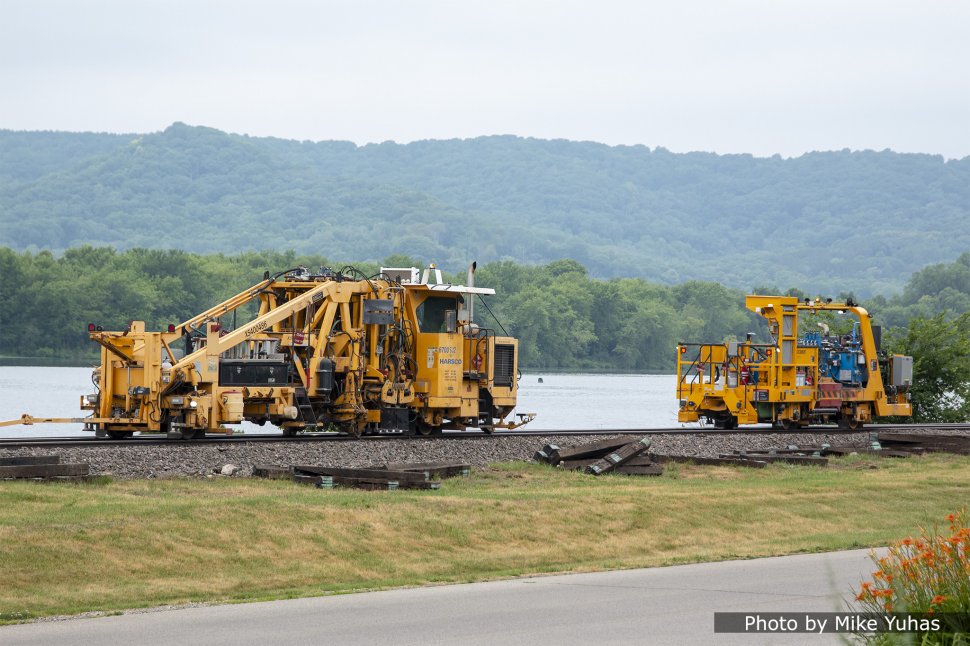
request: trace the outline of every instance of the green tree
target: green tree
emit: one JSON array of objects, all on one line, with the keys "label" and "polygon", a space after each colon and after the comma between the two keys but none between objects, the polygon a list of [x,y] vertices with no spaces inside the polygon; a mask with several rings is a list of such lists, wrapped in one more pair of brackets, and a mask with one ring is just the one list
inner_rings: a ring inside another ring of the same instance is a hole
[{"label": "green tree", "polygon": [[895,346],[896,351],[913,356],[913,385],[911,390],[913,407],[913,422],[964,422],[970,419],[970,313],[965,313],[954,319],[948,319],[944,311],[931,318],[918,317],[911,320],[905,334]]}]

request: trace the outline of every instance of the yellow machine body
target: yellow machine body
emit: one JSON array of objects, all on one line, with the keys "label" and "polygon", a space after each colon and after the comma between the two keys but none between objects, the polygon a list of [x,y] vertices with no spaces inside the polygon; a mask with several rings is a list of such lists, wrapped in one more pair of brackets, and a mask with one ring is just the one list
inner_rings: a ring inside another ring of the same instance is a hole
[{"label": "yellow machine body", "polygon": [[[249,289],[164,332],[149,332],[142,321],[133,321],[125,332],[89,330],[90,338],[102,346],[101,361],[93,376],[99,392],[82,397],[82,408],[94,412],[86,421],[90,430],[116,438],[139,432],[163,432],[174,438],[193,438],[208,432],[223,432],[242,421],[277,424],[288,436],[306,429],[337,430],[357,435],[367,432],[432,434],[442,429],[513,428],[532,420],[531,413],[508,419],[516,406],[518,381],[518,340],[472,324],[472,300],[491,289],[440,283],[440,272],[431,268],[439,283],[431,283],[414,268],[384,270],[379,277],[358,280],[326,269],[315,275],[301,269],[277,278],[266,278]],[[256,315],[244,325],[230,324],[247,308]]]},{"label": "yellow machine body", "polygon": [[[710,343],[680,343],[677,356],[677,394],[680,404],[678,418],[681,422],[709,421],[722,428],[766,422],[789,429],[804,427],[812,423],[834,422],[846,428],[857,428],[876,417],[912,415],[909,393],[912,382],[912,357],[880,353],[869,312],[853,303],[824,302],[787,296],[747,296],[746,307],[766,318],[772,343],[753,343],[751,334],[744,342]],[[852,334],[830,335],[824,322],[819,324],[824,331],[799,334],[799,317],[825,311],[847,313],[855,317]]]}]

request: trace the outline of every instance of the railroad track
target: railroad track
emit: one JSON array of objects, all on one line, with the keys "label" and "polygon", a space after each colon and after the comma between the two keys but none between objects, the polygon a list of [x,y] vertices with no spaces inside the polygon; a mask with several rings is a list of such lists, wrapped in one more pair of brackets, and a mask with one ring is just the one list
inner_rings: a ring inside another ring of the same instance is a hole
[{"label": "railroad track", "polygon": [[730,430],[696,427],[680,427],[637,429],[571,429],[561,430],[547,429],[504,431],[489,434],[479,431],[453,431],[430,437],[391,434],[369,435],[358,437],[336,433],[301,434],[293,438],[285,438],[279,434],[240,434],[228,436],[215,434],[192,440],[170,440],[156,435],[138,436],[122,440],[101,439],[93,437],[36,437],[0,438],[0,448],[45,447],[70,447],[87,446],[91,447],[180,446],[196,446],[233,443],[293,442],[348,441],[385,441],[395,439],[433,439],[437,440],[474,439],[484,440],[507,437],[550,436],[588,436],[624,434],[629,435],[789,435],[807,434],[851,435],[883,431],[918,431],[933,430],[970,431],[970,423],[911,424],[886,424],[870,425],[855,431],[829,426],[818,426],[796,431],[789,431],[762,426]]}]

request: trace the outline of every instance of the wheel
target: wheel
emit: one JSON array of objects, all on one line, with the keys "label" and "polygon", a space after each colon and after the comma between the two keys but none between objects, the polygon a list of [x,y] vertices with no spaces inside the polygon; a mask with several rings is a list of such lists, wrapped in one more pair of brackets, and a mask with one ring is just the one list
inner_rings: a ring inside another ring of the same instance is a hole
[{"label": "wheel", "polygon": [[433,433],[434,427],[428,424],[421,419],[416,421],[415,431],[416,435],[425,436],[431,436]]},{"label": "wheel", "polygon": [[860,420],[841,418],[838,423],[839,428],[855,431],[860,430],[863,426],[863,422],[859,421]]},{"label": "wheel", "polygon": [[112,430],[108,432],[109,438],[113,440],[123,440],[132,437],[133,433],[132,431],[126,431]]},{"label": "wheel", "polygon": [[415,421],[414,429],[415,435],[426,437],[441,434],[441,427],[428,424],[420,415]]},{"label": "wheel", "polygon": [[789,419],[785,419],[781,421],[781,427],[783,430],[790,431],[796,430],[800,428],[798,423],[796,421]]},{"label": "wheel", "polygon": [[738,424],[737,418],[731,414],[727,414],[727,416],[715,419],[714,424],[715,428],[728,430],[737,428]]}]

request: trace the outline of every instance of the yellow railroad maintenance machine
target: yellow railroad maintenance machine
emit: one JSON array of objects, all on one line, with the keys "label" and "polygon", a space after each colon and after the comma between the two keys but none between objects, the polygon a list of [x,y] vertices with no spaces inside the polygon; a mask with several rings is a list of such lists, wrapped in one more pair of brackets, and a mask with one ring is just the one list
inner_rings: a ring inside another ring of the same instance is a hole
[{"label": "yellow railroad maintenance machine", "polygon": [[[148,332],[143,321],[133,321],[125,331],[104,331],[95,324],[88,325],[89,337],[102,346],[101,362],[92,375],[98,392],[82,397],[81,408],[93,412],[91,417],[75,419],[36,419],[25,415],[19,423],[82,422],[101,437],[124,438],[136,432],[163,432],[173,439],[191,439],[245,421],[278,425],[289,436],[307,429],[337,430],[354,435],[373,432],[432,434],[444,429],[480,428],[485,431],[521,426],[535,416],[527,413],[507,421],[515,407],[518,387],[518,341],[473,323],[473,299],[495,290],[473,287],[474,263],[469,269],[467,286],[442,283],[440,269],[388,268],[373,278],[363,278],[354,269],[350,275],[324,268],[313,274],[303,267],[270,277],[204,312],[163,332]],[[225,324],[251,302],[259,305],[253,320],[228,330]]]},{"label": "yellow railroad maintenance machine", "polygon": [[[875,417],[912,415],[909,392],[912,383],[912,358],[904,355],[889,355],[880,351],[881,329],[872,325],[870,313],[850,301],[842,303],[783,296],[747,296],[745,306],[766,319],[772,342],[763,344],[753,342],[753,333],[744,342],[708,343],[681,343],[678,347],[677,375],[678,419],[682,422],[710,421],[718,428],[734,428],[741,424],[769,423],[788,429],[797,429],[813,423],[838,423],[842,428],[857,429]],[[818,329],[799,336],[799,317],[826,312],[851,313],[856,318],[850,334],[829,334],[829,327],[823,320],[817,323]]]}]

